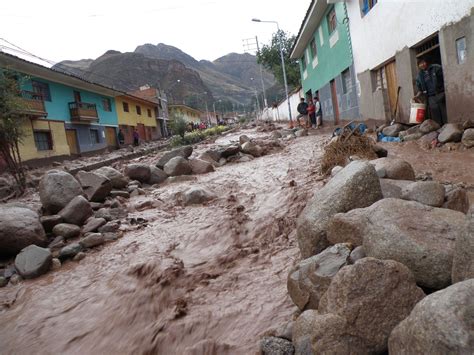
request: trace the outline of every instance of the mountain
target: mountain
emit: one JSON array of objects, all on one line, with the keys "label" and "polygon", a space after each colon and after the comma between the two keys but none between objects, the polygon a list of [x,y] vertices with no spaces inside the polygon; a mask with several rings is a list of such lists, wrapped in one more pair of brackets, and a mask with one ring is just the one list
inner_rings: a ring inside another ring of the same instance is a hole
[{"label": "mountain", "polygon": [[[133,91],[145,84],[161,88],[170,94],[171,101],[180,102],[184,101],[190,105],[202,109],[206,100],[210,104],[216,100],[228,102],[232,107],[232,103],[246,105],[250,104],[255,96],[255,90],[262,92],[260,68],[256,61],[256,57],[250,54],[231,53],[212,61],[204,60],[198,61],[178,48],[161,43],[156,45],[150,44],[139,45],[134,52],[122,53],[111,49],[96,59],[84,59],[76,61],[66,60],[56,64],[53,68],[84,77],[85,79],[111,86],[124,91]],[[266,90],[280,88],[270,71],[263,70],[263,79]]]}]

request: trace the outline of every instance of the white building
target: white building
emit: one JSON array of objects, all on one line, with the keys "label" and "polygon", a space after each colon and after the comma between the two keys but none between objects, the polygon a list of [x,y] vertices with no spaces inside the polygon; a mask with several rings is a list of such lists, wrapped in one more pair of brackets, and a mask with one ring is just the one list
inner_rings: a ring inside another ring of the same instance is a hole
[{"label": "white building", "polygon": [[[278,103],[276,107],[270,107],[263,110],[262,117],[263,120],[284,121],[289,121],[289,117],[288,102],[286,98]],[[300,98],[305,96],[304,95],[302,88],[298,88],[289,93],[289,97],[292,116],[294,122],[298,114],[297,107],[300,102]]]}]

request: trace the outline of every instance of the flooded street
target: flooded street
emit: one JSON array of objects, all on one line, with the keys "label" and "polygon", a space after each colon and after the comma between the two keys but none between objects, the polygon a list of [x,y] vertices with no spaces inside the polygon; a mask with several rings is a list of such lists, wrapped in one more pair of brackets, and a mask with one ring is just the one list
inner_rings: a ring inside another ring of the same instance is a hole
[{"label": "flooded street", "polygon": [[[300,258],[294,237],[296,218],[314,189],[323,183],[316,181],[317,161],[321,154],[322,136],[309,136],[290,141],[279,152],[246,162],[226,165],[209,174],[198,176],[189,181],[167,183],[157,189],[149,189],[149,195],[132,198],[129,205],[151,198],[158,207],[139,212],[132,212],[129,217],[142,217],[148,221],[144,228],[127,232],[118,242],[106,245],[91,252],[80,263],[68,262],[60,269],[35,280],[24,281],[18,285],[0,290],[2,302],[0,323],[6,325],[0,333],[1,353],[83,353],[242,354],[258,352],[258,342],[264,332],[287,323],[295,310],[287,294],[286,281],[288,269]],[[217,198],[205,205],[183,206],[176,202],[180,193],[192,185],[205,186],[216,194]],[[223,138],[229,140],[238,139],[239,135]]]}]

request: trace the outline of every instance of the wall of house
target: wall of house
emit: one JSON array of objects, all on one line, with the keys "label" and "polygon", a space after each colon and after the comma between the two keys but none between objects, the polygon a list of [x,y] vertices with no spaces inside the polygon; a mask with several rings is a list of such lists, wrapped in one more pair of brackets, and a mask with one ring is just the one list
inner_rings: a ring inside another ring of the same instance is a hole
[{"label": "wall of house", "polygon": [[[27,160],[48,158],[60,156],[70,155],[69,147],[67,143],[64,122],[40,119],[34,119],[32,120],[28,119],[22,124],[25,134],[22,144],[19,147],[21,159],[26,162]],[[50,131],[52,138],[52,150],[38,150],[35,144],[33,132],[35,130]]]},{"label": "wall of house", "polygon": [[[107,148],[107,144],[105,136],[105,127],[101,125],[90,124],[81,124],[65,123],[66,129],[73,129],[76,131],[77,139],[79,143],[79,149],[80,153],[84,153],[91,152]],[[98,130],[99,136],[99,143],[93,142],[91,136],[91,129],[95,129]]]},{"label": "wall of house", "polygon": [[[439,35],[441,48],[446,94],[447,111],[449,122],[462,122],[469,118],[473,118],[474,106],[474,16],[471,15],[456,23],[448,25],[441,30]],[[456,47],[456,40],[465,36],[467,49],[466,62],[459,64]]]},{"label": "wall of house", "polygon": [[[45,107],[48,114],[48,118],[58,120],[69,122],[71,122],[69,108],[68,104],[74,101],[74,91],[80,91],[82,102],[96,104],[99,119],[99,123],[108,125],[117,126],[117,114],[114,99],[111,97],[98,94],[78,89],[43,79],[38,79],[33,77],[32,79],[41,82],[48,83],[51,95],[51,101],[45,101]],[[109,98],[111,105],[111,111],[105,111],[103,106],[102,99]],[[30,80],[24,83],[24,90],[32,91],[32,84]]]},{"label": "wall of house", "polygon": [[401,51],[405,47],[412,47],[430,35],[440,30],[442,26],[449,22],[458,21],[463,17],[469,14],[474,6],[474,0],[427,0],[409,1],[387,0],[380,1],[362,18],[359,0],[347,1],[354,62],[357,73],[361,73],[368,69],[373,69],[389,59],[394,57],[397,51]]},{"label": "wall of house", "polygon": [[[277,108],[272,110],[273,119],[276,120],[286,121],[289,120],[288,102],[285,98],[284,100],[280,102]],[[298,90],[300,91],[294,93],[290,95],[290,104],[292,116],[292,120],[294,121],[298,114],[297,107],[300,102],[300,97],[304,97],[304,93],[302,89]]]},{"label": "wall of house", "polygon": [[185,121],[190,122],[200,122],[200,114],[198,114],[193,111],[180,107],[172,107],[171,109],[170,107],[170,112],[171,116],[175,115],[179,117],[182,116]]},{"label": "wall of house", "polygon": [[[115,100],[118,119],[119,124],[122,125],[137,126],[137,124],[143,124],[149,127],[156,127],[157,125],[155,114],[155,106],[151,104],[147,105],[140,101],[136,101],[131,98],[125,97],[116,97]],[[125,112],[123,109],[123,102],[128,103],[129,107],[129,112]],[[137,105],[141,107],[141,115],[138,114],[136,108]],[[151,117],[148,117],[147,109],[151,109]]]}]

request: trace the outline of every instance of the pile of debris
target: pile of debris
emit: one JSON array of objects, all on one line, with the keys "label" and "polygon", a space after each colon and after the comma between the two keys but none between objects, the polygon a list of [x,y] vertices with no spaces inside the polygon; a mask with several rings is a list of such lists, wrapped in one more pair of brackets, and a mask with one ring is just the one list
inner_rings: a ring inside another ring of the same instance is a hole
[{"label": "pile of debris", "polygon": [[401,354],[430,353],[474,353],[474,340],[472,311],[474,304],[474,209],[470,207],[467,193],[462,187],[442,184],[435,181],[415,181],[415,172],[407,161],[385,157],[370,161],[357,160],[340,169],[324,187],[316,192],[298,218],[297,231],[298,244],[303,259],[290,270],[287,281],[288,292],[297,308],[295,319],[268,333],[261,343],[261,349],[264,354],[380,353]]}]

